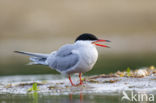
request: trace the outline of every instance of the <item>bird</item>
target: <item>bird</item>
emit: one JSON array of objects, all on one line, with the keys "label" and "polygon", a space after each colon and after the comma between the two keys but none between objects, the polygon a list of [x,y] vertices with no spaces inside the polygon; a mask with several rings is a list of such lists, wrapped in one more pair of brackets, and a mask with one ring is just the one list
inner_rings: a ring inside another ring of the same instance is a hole
[{"label": "bird", "polygon": [[[109,46],[100,44],[97,43],[100,42],[110,42],[110,40],[108,40],[98,39],[94,34],[88,33],[83,33],[76,38],[74,43],[72,44],[66,44],[62,46],[56,51],[52,51],[52,52],[48,54],[38,53],[27,52],[21,51],[15,51],[13,52],[23,54],[29,56],[31,61],[29,64],[31,65],[36,64],[46,65],[55,70],[63,74],[67,75],[70,82],[72,86],[77,86],[82,85],[84,84],[82,78],[81,79],[82,74],[91,70],[95,64],[98,58],[98,53],[96,47],[97,46],[99,46],[109,48]],[[79,73],[79,78],[80,82],[78,84],[74,84],[72,81],[71,77],[72,76],[70,75],[75,73]]]}]

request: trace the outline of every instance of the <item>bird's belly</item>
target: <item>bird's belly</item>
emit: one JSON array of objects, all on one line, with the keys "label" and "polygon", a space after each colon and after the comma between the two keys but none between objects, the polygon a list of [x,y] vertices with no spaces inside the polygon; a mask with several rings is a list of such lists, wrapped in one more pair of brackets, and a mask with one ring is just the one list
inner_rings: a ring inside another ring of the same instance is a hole
[{"label": "bird's belly", "polygon": [[84,73],[90,71],[93,67],[97,60],[98,56],[97,50],[95,49],[94,49],[90,51],[89,52],[86,48],[86,51],[82,51],[79,53],[81,53],[80,57],[80,61],[78,65],[77,64],[77,68],[76,66],[72,71],[69,72],[72,73],[77,73],[81,72]]},{"label": "bird's belly", "polygon": [[68,74],[75,73],[81,73],[79,72],[84,73],[90,71],[93,67],[96,62],[93,62],[90,64],[83,62],[84,63],[79,63],[79,65],[75,68],[72,70],[68,71]]},{"label": "bird's belly", "polygon": [[77,66],[77,67],[67,72],[67,74],[77,73],[81,73],[79,72],[84,73],[89,71],[93,68],[90,66],[91,67],[87,66],[83,67],[81,66]]}]

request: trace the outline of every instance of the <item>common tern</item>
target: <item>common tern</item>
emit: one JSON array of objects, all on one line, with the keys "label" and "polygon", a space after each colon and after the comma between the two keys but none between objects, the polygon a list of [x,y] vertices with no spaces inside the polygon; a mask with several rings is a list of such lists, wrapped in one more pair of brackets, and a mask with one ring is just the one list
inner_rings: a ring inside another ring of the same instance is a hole
[{"label": "common tern", "polygon": [[[81,73],[84,73],[90,71],[93,67],[96,62],[98,57],[98,53],[95,45],[108,48],[110,47],[105,45],[99,44],[96,43],[99,42],[111,42],[108,40],[99,39],[94,35],[89,33],[85,33],[78,36],[73,44],[68,44],[64,45],[61,47],[56,51],[54,51],[49,54],[34,53],[30,52],[16,51],[14,52],[17,53],[24,54],[30,56],[30,58],[31,62],[28,64],[40,64],[49,66],[52,69],[54,69],[59,72],[64,74],[68,75],[69,80],[72,86],[76,86],[84,84],[81,78]],[[70,75],[74,73],[79,73],[79,75],[80,83],[76,85],[73,83]]]}]

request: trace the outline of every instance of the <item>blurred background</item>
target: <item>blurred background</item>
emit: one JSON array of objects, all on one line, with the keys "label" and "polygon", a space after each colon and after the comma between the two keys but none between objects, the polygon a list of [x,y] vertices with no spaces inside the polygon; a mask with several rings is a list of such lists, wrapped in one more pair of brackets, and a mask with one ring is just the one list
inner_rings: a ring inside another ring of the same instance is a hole
[{"label": "blurred background", "polygon": [[30,66],[25,65],[30,61],[27,56],[19,55],[12,52],[16,50],[34,52],[49,53],[57,49],[61,46],[68,43],[73,43],[77,36],[83,33],[92,33],[103,39],[107,39],[113,41],[108,45],[112,48],[103,48],[97,47],[99,54],[99,58],[93,70],[86,74],[89,75],[114,72],[118,70],[126,70],[127,67],[134,69],[142,68],[146,66],[156,65],[156,0],[115,0],[95,0],[97,1],[85,0],[74,1],[72,0],[60,0],[62,1],[54,0],[1,0],[0,3],[0,69],[0,75],[12,75],[35,74],[53,74],[58,73],[45,66],[36,65]]}]

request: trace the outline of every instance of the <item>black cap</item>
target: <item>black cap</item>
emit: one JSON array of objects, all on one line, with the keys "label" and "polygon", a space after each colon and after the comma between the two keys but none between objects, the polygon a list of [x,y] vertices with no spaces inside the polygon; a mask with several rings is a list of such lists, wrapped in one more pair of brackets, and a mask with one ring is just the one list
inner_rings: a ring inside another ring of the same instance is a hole
[{"label": "black cap", "polygon": [[79,40],[98,40],[98,38],[94,35],[89,33],[85,33],[83,34],[82,34],[76,38],[75,42]]}]

